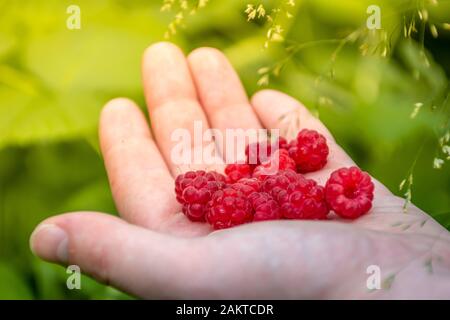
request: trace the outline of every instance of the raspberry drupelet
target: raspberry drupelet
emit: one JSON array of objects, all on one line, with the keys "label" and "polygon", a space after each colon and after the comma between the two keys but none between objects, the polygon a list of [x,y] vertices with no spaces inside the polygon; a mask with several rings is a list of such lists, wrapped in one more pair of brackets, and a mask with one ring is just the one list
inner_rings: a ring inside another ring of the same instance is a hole
[{"label": "raspberry drupelet", "polygon": [[237,164],[230,164],[225,167],[225,173],[227,177],[227,182],[229,183],[233,183],[237,182],[242,179],[247,178],[251,178],[253,170],[252,166],[248,164],[241,164],[235,163]]},{"label": "raspberry drupelet", "polygon": [[258,179],[254,178],[245,178],[247,179],[243,179],[229,186],[234,189],[240,191],[246,195],[246,196],[250,196],[252,194],[256,192],[259,192],[261,188],[261,183]]},{"label": "raspberry drupelet", "polygon": [[253,222],[254,221],[277,220],[282,218],[278,204],[269,193],[263,192],[256,192],[251,194],[249,198],[252,204],[254,212]]}]

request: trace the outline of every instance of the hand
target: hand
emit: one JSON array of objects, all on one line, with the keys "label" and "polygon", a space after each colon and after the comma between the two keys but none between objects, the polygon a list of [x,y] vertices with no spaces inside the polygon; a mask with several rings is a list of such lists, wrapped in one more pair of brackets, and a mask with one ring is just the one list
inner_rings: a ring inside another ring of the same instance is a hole
[{"label": "hand", "polygon": [[[204,130],[210,126],[222,130],[229,128],[284,128],[279,116],[294,112],[299,116],[301,127],[315,129],[327,137],[330,149],[329,162],[323,170],[309,175],[323,184],[334,169],[355,164],[338,145],[323,124],[294,99],[277,91],[265,90],[258,93],[249,101],[237,75],[223,54],[211,47],[194,50],[186,59],[178,48],[169,43],[158,43],[146,50],[143,61],[143,75],[144,89],[152,126],[152,133],[142,112],[133,102],[126,99],[116,99],[108,103],[102,111],[100,122],[100,141],[114,199],[123,220],[106,214],[88,212],[70,213],[50,218],[38,225],[31,238],[31,249],[44,260],[58,263],[79,265],[82,271],[101,281],[143,298],[441,298],[450,298],[450,237],[448,232],[425,213],[413,206],[405,214],[402,209],[403,200],[392,195],[383,185],[376,181],[374,206],[370,213],[354,221],[277,221],[253,223],[214,233],[207,224],[190,222],[181,212],[174,194],[174,177],[185,169],[171,163],[171,150],[175,142],[169,140],[174,129],[183,128],[192,131],[193,121],[202,121]],[[380,266],[383,284],[390,284],[390,288],[368,291],[366,269],[371,265]]]}]

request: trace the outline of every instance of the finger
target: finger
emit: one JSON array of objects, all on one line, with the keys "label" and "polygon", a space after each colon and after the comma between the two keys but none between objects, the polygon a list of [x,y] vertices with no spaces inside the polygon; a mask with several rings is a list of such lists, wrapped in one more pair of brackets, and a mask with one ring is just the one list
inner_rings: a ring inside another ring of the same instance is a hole
[{"label": "finger", "polygon": [[[252,104],[262,123],[268,128],[277,128],[289,139],[294,138],[298,131],[304,128],[315,130],[325,136],[330,149],[329,166],[333,168],[340,166],[347,166],[355,164],[352,160],[336,143],[332,135],[319,119],[313,116],[303,105],[293,98],[283,93],[273,90],[263,90],[252,96]],[[295,130],[290,130],[292,128]]]},{"label": "finger", "polygon": [[317,179],[323,184],[328,176],[327,174],[341,167],[345,167],[355,165],[352,160],[336,143],[332,135],[319,119],[313,116],[303,105],[293,98],[283,93],[273,90],[262,90],[254,95],[251,101],[256,113],[263,125],[270,129],[275,128],[280,129],[281,134],[286,136],[286,138],[290,139],[294,138],[298,131],[304,128],[315,130],[319,132],[326,137],[330,152],[327,164],[321,172],[308,174]]},{"label": "finger", "polygon": [[118,211],[128,221],[142,226],[156,229],[169,217],[181,209],[176,202],[173,191],[174,181],[162,157],[153,140],[145,117],[141,111],[132,101],[125,99],[116,99],[109,102],[104,108],[101,114],[99,131],[101,148],[113,195]]},{"label": "finger", "polygon": [[[330,152],[326,166],[320,171],[307,174],[309,177],[317,180],[319,184],[324,185],[329,176],[333,171],[343,167],[347,167],[356,165],[353,161],[347,154],[336,142],[332,135],[322,122],[311,114],[308,109],[295,99],[283,93],[273,90],[262,90],[254,95],[251,100],[256,113],[265,127],[270,128],[278,128],[286,137],[290,139],[294,138],[298,131],[304,128],[316,130],[326,137]],[[391,194],[389,190],[383,185],[374,179],[375,187],[376,192],[380,194]]]},{"label": "finger", "polygon": [[[214,157],[208,161],[201,161],[203,156],[198,156],[199,152],[210,146],[215,146],[214,141],[205,141],[202,136],[209,128],[206,117],[197,99],[196,91],[190,73],[186,60],[181,50],[172,44],[163,42],[151,46],[146,50],[143,60],[143,78],[145,95],[155,138],[160,149],[174,176],[185,171],[204,167],[204,163],[209,164],[219,161],[220,157]],[[190,137],[187,148],[182,148],[190,152],[190,156],[185,154],[185,161],[181,161],[176,147],[181,145],[178,137]]]},{"label": "finger", "polygon": [[34,253],[43,259],[48,261],[66,265],[77,265],[85,273],[104,283],[109,284],[134,295],[147,298],[156,297],[164,298],[182,296],[184,288],[190,287],[193,277],[188,275],[194,270],[198,270],[201,260],[197,258],[197,250],[196,241],[163,235],[137,226],[131,225],[115,217],[104,214],[83,212],[67,214],[50,218],[39,225],[33,233],[30,239],[30,245]]},{"label": "finger", "polygon": [[[236,72],[224,54],[218,50],[213,48],[200,48],[193,51],[188,57],[189,64],[198,93],[200,101],[204,109],[212,127],[219,129],[224,134],[226,129],[250,129],[254,130],[262,127],[250,104],[245,91]],[[218,147],[222,154],[226,154],[225,145],[224,140],[218,140]]]},{"label": "finger", "polygon": [[[279,128],[288,139],[293,139],[296,135],[298,130],[305,128],[316,130],[326,137],[329,140],[334,142],[334,139],[331,134],[318,118],[314,117],[302,104],[293,98],[279,91],[266,89],[259,91],[252,97],[251,102],[254,109],[263,125],[268,128]],[[294,125],[296,126],[295,130],[288,130]]]}]

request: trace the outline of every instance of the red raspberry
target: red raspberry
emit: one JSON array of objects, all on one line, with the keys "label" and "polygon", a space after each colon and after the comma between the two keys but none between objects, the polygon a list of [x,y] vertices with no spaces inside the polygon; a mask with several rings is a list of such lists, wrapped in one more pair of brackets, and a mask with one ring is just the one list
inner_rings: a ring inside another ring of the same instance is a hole
[{"label": "red raspberry", "polygon": [[285,192],[281,192],[278,199],[279,200],[281,213],[285,218],[292,219],[320,219],[318,220],[326,219],[329,212],[329,210],[325,200],[324,188],[318,185],[314,180],[305,178],[303,181],[295,185],[291,185]]},{"label": "red raspberry", "polygon": [[227,182],[232,183],[236,182],[244,178],[250,178],[252,174],[253,168],[248,164],[228,164],[225,169],[225,173],[227,176]]},{"label": "red raspberry", "polygon": [[261,190],[266,192],[272,195],[275,200],[278,199],[278,194],[282,191],[287,189],[289,185],[294,184],[300,180],[305,178],[301,174],[297,174],[294,170],[285,170],[281,171],[274,175],[265,176],[263,180],[262,186]]},{"label": "red raspberry", "polygon": [[240,191],[227,187],[214,193],[208,205],[209,209],[206,214],[206,220],[212,225],[214,229],[222,229],[231,227],[249,222],[253,220],[252,206],[246,195]]},{"label": "red raspberry", "polygon": [[354,219],[366,213],[371,209],[372,205],[374,186],[368,173],[362,171],[356,167],[351,167],[349,168],[342,168],[333,172],[327,182],[325,188],[326,200],[329,206],[335,213],[344,218]]},{"label": "red raspberry", "polygon": [[284,149],[280,149],[273,153],[268,161],[256,167],[254,171],[252,177],[262,179],[264,176],[276,174],[278,171],[287,170],[294,170],[295,172],[296,166],[295,161],[289,157],[288,151]]},{"label": "red raspberry", "polygon": [[248,178],[246,179],[242,179],[238,182],[231,185],[231,188],[240,191],[246,195],[247,196],[249,196],[254,193],[259,191],[261,187],[261,183],[258,179],[252,178]]},{"label": "red raspberry", "polygon": [[176,200],[183,205],[182,208],[183,213],[192,221],[204,221],[204,216],[207,209],[207,205],[213,194],[215,192],[225,187],[225,177],[217,172],[191,171],[177,176],[175,183]]},{"label": "red raspberry", "polygon": [[278,203],[280,207],[280,213],[284,218],[293,219],[326,219],[329,210],[325,201],[324,191],[323,187],[319,186],[314,180],[308,179],[301,175],[289,170],[287,170],[272,177],[270,176],[265,179],[263,186],[263,190],[270,190],[273,197]]},{"label": "red raspberry", "polygon": [[251,194],[249,198],[252,204],[254,212],[254,216],[253,221],[276,220],[282,218],[279,208],[278,204],[269,193],[263,192],[256,192]]},{"label": "red raspberry", "polygon": [[258,165],[262,163],[267,162],[273,151],[280,149],[288,149],[288,144],[286,139],[280,136],[274,143],[269,140],[254,143],[247,145],[245,152],[248,165],[249,164],[254,165]]},{"label": "red raspberry", "polygon": [[314,130],[303,129],[298,134],[296,138],[289,144],[289,155],[297,163],[297,171],[301,173],[313,172],[322,169],[326,164],[329,151],[325,137],[316,131]]}]

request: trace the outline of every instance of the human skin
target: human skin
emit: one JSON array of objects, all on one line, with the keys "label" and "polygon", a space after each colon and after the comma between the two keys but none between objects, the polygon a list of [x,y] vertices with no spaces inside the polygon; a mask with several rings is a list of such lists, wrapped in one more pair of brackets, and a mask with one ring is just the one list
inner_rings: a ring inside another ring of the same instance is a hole
[{"label": "human skin", "polygon": [[[103,109],[100,119],[100,144],[114,199],[121,218],[102,213],[88,212],[67,213],[44,220],[33,233],[30,240],[32,251],[42,259],[64,265],[77,264],[84,273],[141,298],[193,298],[349,299],[358,298],[369,299],[450,298],[450,233],[417,207],[410,205],[407,212],[402,211],[404,200],[395,196],[374,178],[375,196],[372,211],[354,221],[333,220],[327,221],[274,221],[253,223],[214,232],[208,224],[191,222],[182,214],[174,192],[174,179],[179,173],[194,168],[174,165],[171,161],[171,150],[175,143],[169,138],[175,129],[184,128],[192,132],[194,121],[203,121],[203,129],[251,128],[286,129],[279,118],[293,111],[300,119],[300,128],[316,129],[327,138],[330,149],[329,162],[322,171],[306,174],[324,184],[333,170],[354,165],[350,157],[340,148],[324,125],[296,100],[280,92],[269,90],[260,91],[249,100],[235,71],[221,52],[211,48],[196,49],[186,58],[176,45],[164,42],[152,45],[145,52],[143,59],[143,86],[152,127],[150,128],[143,113],[132,101],[122,98],[112,100]],[[383,287],[378,290],[368,290],[366,283],[368,277],[367,268],[372,265],[380,266]],[[223,170],[223,164],[212,169]],[[218,143],[219,152],[224,147]]]}]

